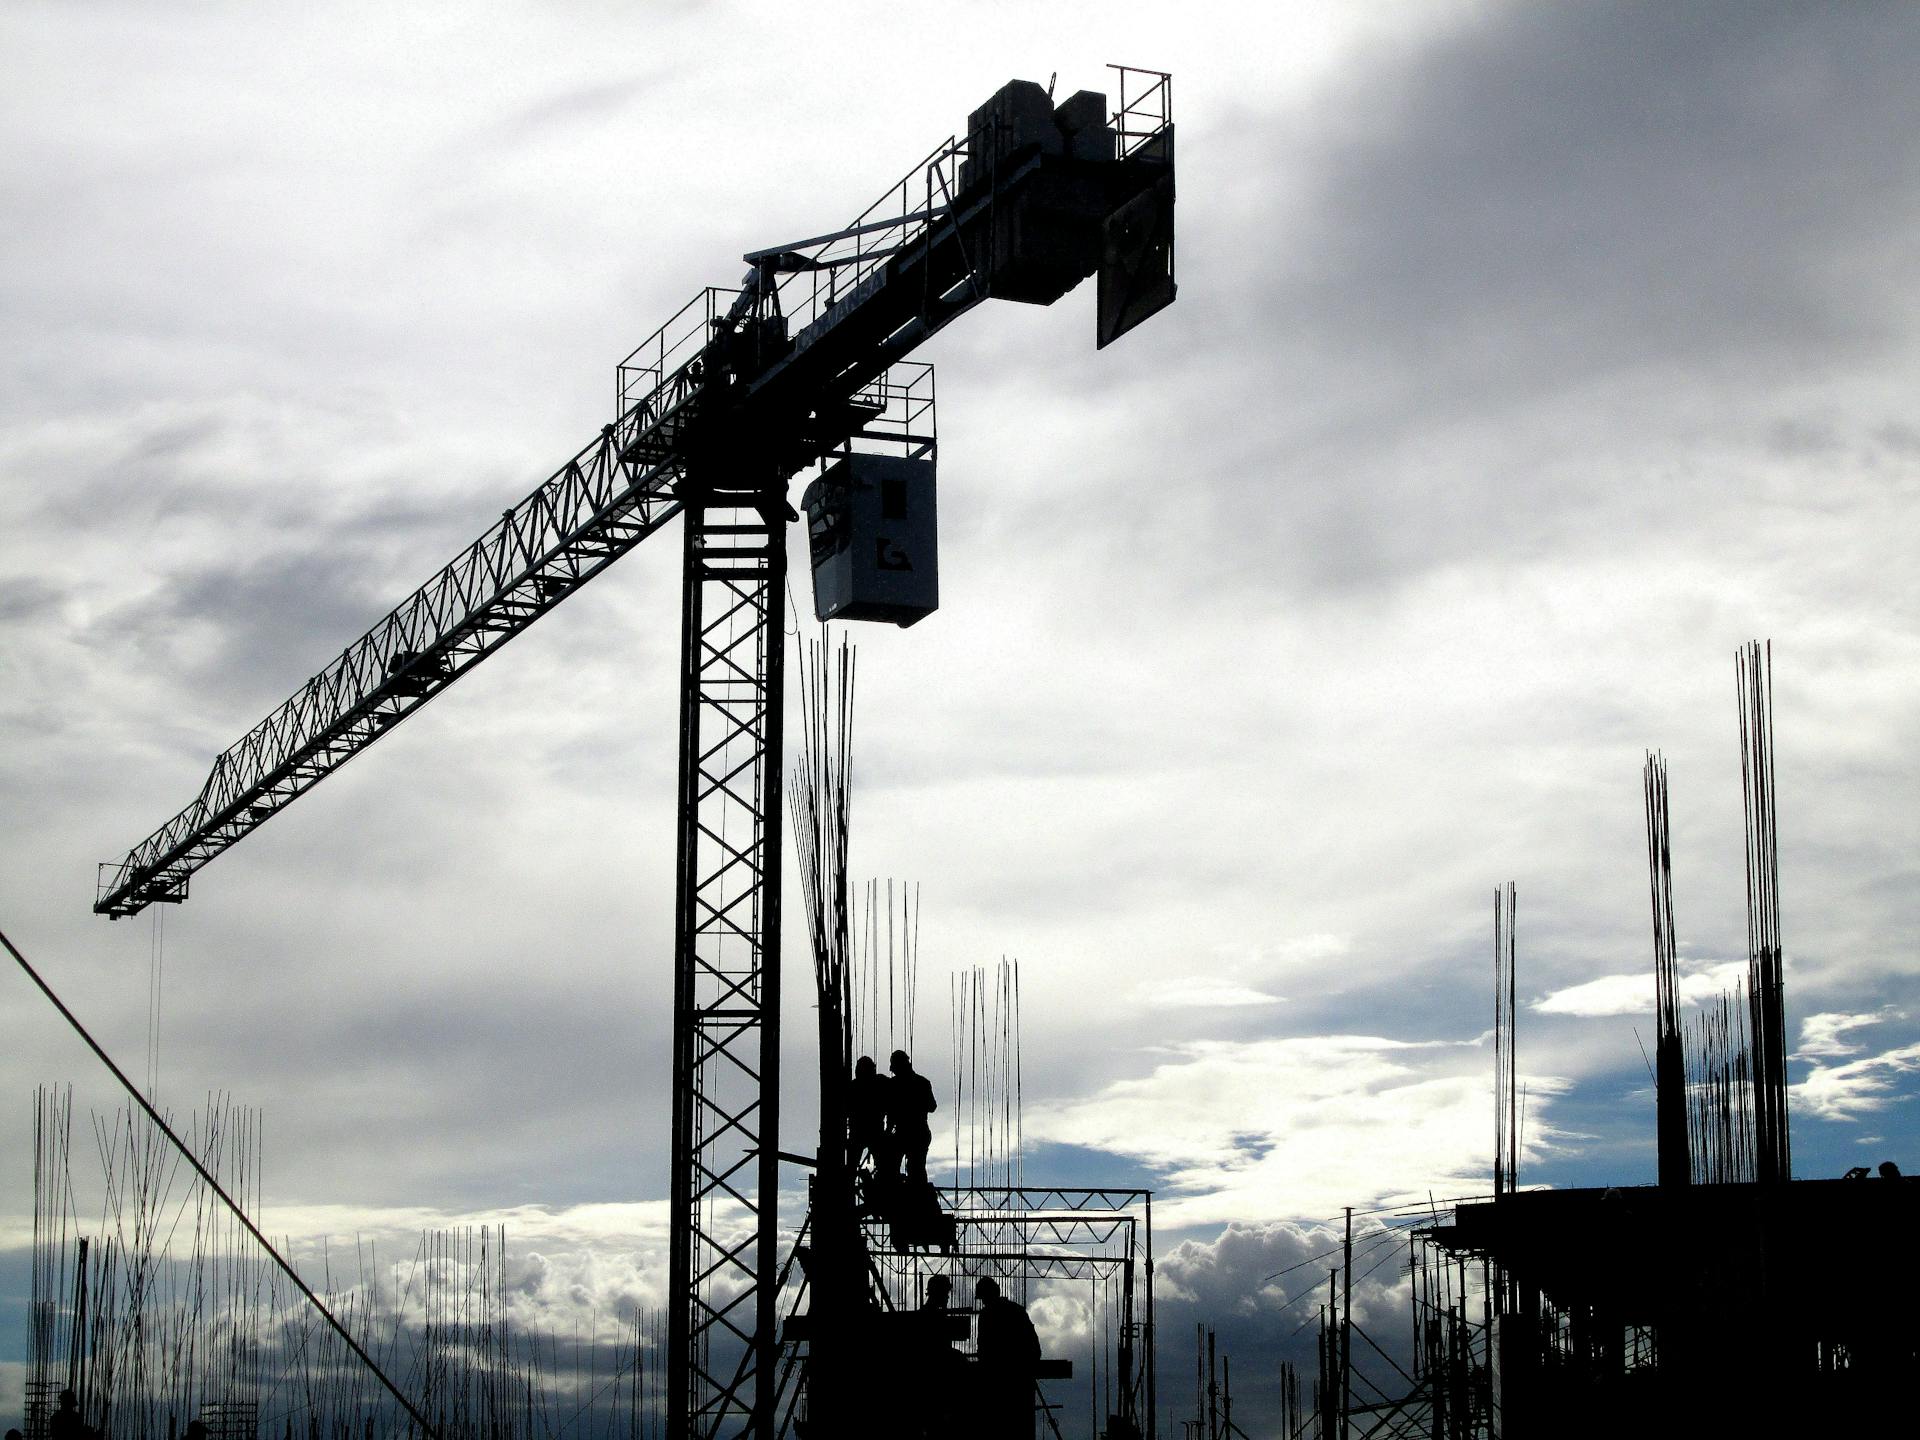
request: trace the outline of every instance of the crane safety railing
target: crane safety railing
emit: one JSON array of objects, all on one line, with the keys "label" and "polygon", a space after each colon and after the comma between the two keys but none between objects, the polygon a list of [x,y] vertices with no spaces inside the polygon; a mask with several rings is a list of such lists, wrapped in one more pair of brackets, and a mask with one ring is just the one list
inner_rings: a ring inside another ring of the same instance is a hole
[{"label": "crane safety railing", "polygon": [[934,366],[928,362],[897,362],[855,392],[852,401],[866,413],[859,439],[896,448],[908,458],[932,457],[936,444]]},{"label": "crane safety railing", "polygon": [[787,275],[777,284],[782,308],[798,349],[802,349],[878,288],[887,260],[919,243],[925,243],[949,214],[959,190],[959,166],[970,156],[977,136],[949,137],[857,215],[839,235],[794,247],[810,267]]},{"label": "crane safety railing", "polygon": [[1136,153],[1155,140],[1171,124],[1172,110],[1171,77],[1169,73],[1119,65],[1109,65],[1118,75],[1118,96],[1110,122],[1116,132],[1119,154],[1123,157]]},{"label": "crane safety railing", "polygon": [[690,362],[697,358],[712,337],[716,325],[729,311],[740,294],[738,288],[706,287],[619,362],[616,368],[616,413],[622,416],[645,412],[664,391],[670,393],[673,381],[685,382]]},{"label": "crane safety railing", "polygon": [[[999,162],[990,129],[983,125],[939,144],[838,232],[787,246],[801,264],[776,281],[780,310],[786,317],[796,350],[802,350],[879,289],[888,261],[919,246],[927,247],[961,221],[957,213],[963,189],[980,193],[963,167],[977,159],[991,167]],[[1116,73],[1117,103],[1108,114],[1120,157],[1140,151],[1168,131],[1172,115],[1171,77],[1168,73],[1110,64]],[[981,272],[976,266],[968,271],[968,283],[981,285]],[[984,192],[989,206],[999,187],[988,184]]]}]

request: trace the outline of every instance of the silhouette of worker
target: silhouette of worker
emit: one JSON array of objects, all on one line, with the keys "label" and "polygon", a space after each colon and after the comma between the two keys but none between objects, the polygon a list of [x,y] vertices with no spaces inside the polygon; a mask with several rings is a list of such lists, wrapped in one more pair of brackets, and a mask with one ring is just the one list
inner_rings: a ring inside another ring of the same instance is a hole
[{"label": "silhouette of worker", "polygon": [[856,1063],[854,1077],[850,1087],[848,1105],[852,1168],[858,1169],[863,1157],[869,1154],[873,1156],[876,1174],[898,1166],[897,1156],[888,1164],[890,1146],[886,1131],[889,1081],[878,1073],[875,1061],[869,1056],[861,1056]]},{"label": "silhouette of worker", "polygon": [[981,1372],[982,1437],[1018,1437],[1030,1440],[1034,1433],[1033,1387],[1041,1349],[1033,1324],[1024,1307],[1002,1295],[996,1281],[983,1276],[974,1287],[978,1310],[976,1353]]},{"label": "silhouette of worker", "polygon": [[78,1407],[75,1393],[71,1388],[60,1391],[55,1413],[49,1419],[47,1433],[50,1440],[87,1440],[89,1432],[82,1420]]},{"label": "silhouette of worker", "polygon": [[5,1433],[5,1440],[23,1440],[22,1432],[16,1428],[10,1428]]},{"label": "silhouette of worker", "polygon": [[915,1376],[911,1393],[918,1413],[911,1417],[910,1433],[939,1440],[960,1434],[958,1404],[964,1385],[964,1361],[945,1328],[951,1300],[951,1280],[942,1274],[929,1278],[919,1314]]},{"label": "silhouette of worker", "polygon": [[926,1181],[926,1156],[932,1139],[928,1117],[937,1107],[930,1080],[913,1070],[908,1053],[895,1049],[890,1058],[890,1069],[893,1079],[887,1090],[887,1106],[893,1140],[905,1162],[907,1178],[910,1184],[924,1185]]},{"label": "silhouette of worker", "polygon": [[1878,1168],[1878,1174],[1882,1179],[1901,1178],[1902,1173],[1895,1162],[1888,1160],[1881,1162]]}]

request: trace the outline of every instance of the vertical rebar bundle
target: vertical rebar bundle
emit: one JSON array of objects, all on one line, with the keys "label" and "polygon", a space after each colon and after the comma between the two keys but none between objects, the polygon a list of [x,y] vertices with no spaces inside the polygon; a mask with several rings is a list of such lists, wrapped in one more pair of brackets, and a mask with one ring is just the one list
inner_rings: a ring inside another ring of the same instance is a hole
[{"label": "vertical rebar bundle", "polygon": [[1495,1096],[1494,1195],[1512,1193],[1517,1185],[1518,1152],[1517,1075],[1515,1044],[1516,997],[1515,964],[1515,934],[1517,919],[1517,889],[1512,881],[1494,891],[1494,1010]]},{"label": "vertical rebar bundle", "polygon": [[976,966],[954,975],[951,995],[954,1075],[955,1183],[967,1186],[1022,1186],[1024,1181],[1019,960],[1003,957],[992,967]]},{"label": "vertical rebar bundle", "polygon": [[854,1127],[854,1046],[861,1038],[856,1009],[863,986],[853,972],[848,874],[855,663],[852,648],[843,637],[829,671],[829,646],[824,629],[800,657],[801,717],[799,752],[788,791],[818,996],[819,1140],[806,1226],[812,1260],[804,1269],[809,1295],[808,1319],[817,1330],[808,1348],[801,1383],[810,1415],[853,1415],[860,1395],[857,1352],[849,1340],[867,1297],[870,1256],[858,1222],[856,1166],[863,1140]]},{"label": "vertical rebar bundle", "polygon": [[1780,928],[1770,646],[1754,640],[1736,654],[1736,678],[1742,757],[1742,786],[1746,841],[1747,918],[1749,945],[1748,999],[1753,1067],[1753,1106],[1756,1178],[1762,1182],[1785,1181],[1792,1171],[1788,1128],[1783,965]]},{"label": "vertical rebar bundle", "polygon": [[1694,1184],[1749,1184],[1755,1177],[1755,1152],[1752,1101],[1754,1086],[1747,1026],[1748,1009],[1743,991],[1738,987],[1731,996],[1724,994],[1689,1018],[1685,1036],[1691,1146],[1690,1178]]},{"label": "vertical rebar bundle", "polygon": [[857,1050],[884,1062],[894,1049],[915,1050],[919,947],[919,885],[903,880],[868,878],[860,906],[860,920],[851,957],[852,1033]]},{"label": "vertical rebar bundle", "polygon": [[[34,1242],[24,1431],[31,1440],[44,1440],[60,1389],[74,1389],[84,1422],[107,1440],[177,1440],[196,1419],[212,1440],[392,1440],[419,1433],[392,1399],[167,1143],[146,1115],[126,1107],[91,1122],[104,1198],[92,1235],[81,1235],[71,1164],[71,1095],[43,1088],[34,1095]],[[310,1249],[302,1267],[326,1303],[387,1373],[398,1376],[444,1440],[647,1440],[662,1434],[666,1400],[663,1313],[637,1306],[626,1329],[562,1336],[513,1324],[503,1227],[426,1232],[409,1263],[382,1268],[371,1246],[356,1244],[350,1268],[340,1273],[325,1241]],[[244,1207],[257,1212],[261,1193],[260,1116],[216,1095],[192,1121],[192,1149]]]},{"label": "vertical rebar bundle", "polygon": [[28,1325],[29,1362],[24,1399],[24,1425],[29,1436],[42,1436],[60,1389],[71,1385],[70,1366],[56,1371],[53,1359],[64,1350],[71,1361],[77,1349],[55,1331],[62,1301],[71,1290],[69,1250],[74,1215],[69,1186],[69,1149],[72,1099],[70,1087],[55,1089],[40,1087],[33,1096],[33,1194],[32,1257]]},{"label": "vertical rebar bundle", "polygon": [[800,743],[788,786],[788,799],[820,1007],[820,1064],[823,1101],[829,1113],[845,1116],[844,1088],[850,1075],[855,1034],[850,978],[850,915],[848,859],[856,656],[843,637],[829,673],[829,647],[824,635],[799,656],[801,707]]},{"label": "vertical rebar bundle", "polygon": [[1683,1185],[1690,1182],[1692,1165],[1688,1128],[1688,1103],[1685,1060],[1679,1013],[1676,932],[1673,901],[1667,770],[1663,756],[1649,752],[1642,770],[1652,914],[1656,1000],[1655,1092],[1658,1178],[1662,1185]]}]

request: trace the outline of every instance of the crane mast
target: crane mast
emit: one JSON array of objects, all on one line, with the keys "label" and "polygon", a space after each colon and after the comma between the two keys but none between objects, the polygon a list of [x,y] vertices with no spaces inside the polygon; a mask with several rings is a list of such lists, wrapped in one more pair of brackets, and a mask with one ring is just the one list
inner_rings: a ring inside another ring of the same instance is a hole
[{"label": "crane mast", "polygon": [[[1084,91],[1055,106],[1042,86],[1012,81],[866,211],[835,232],[752,252],[740,286],[704,290],[620,364],[615,422],[217,759],[197,798],[118,861],[101,866],[94,910],[115,919],[186,898],[192,874],[397,725],[674,517],[683,523],[672,1077],[669,1434],[676,1440],[738,1433],[773,1440],[779,1399],[778,1224],[783,623],[791,479],[820,463],[879,453],[931,465],[935,450],[932,368],[906,357],[945,325],[991,296],[1047,305],[1092,273],[1099,276],[1096,342],[1103,347],[1173,300],[1173,166],[1170,77],[1117,66],[1118,102]],[[830,1417],[815,1413],[812,1434],[835,1434]]]}]

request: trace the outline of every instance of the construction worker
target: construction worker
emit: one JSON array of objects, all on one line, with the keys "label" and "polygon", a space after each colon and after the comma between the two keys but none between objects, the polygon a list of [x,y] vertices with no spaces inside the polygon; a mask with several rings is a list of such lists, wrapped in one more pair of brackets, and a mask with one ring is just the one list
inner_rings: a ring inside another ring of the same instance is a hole
[{"label": "construction worker", "polygon": [[891,1083],[887,1088],[887,1109],[893,1141],[905,1160],[907,1181],[915,1187],[926,1184],[926,1156],[932,1139],[928,1117],[938,1107],[930,1081],[913,1070],[908,1053],[895,1049],[890,1058]]},{"label": "construction worker", "polygon": [[983,1276],[974,1287],[978,1310],[976,1355],[980,1368],[980,1399],[982,1410],[980,1434],[993,1440],[1032,1440],[1034,1433],[1034,1386],[1041,1349],[1033,1324],[1023,1305],[1002,1296],[996,1280]]},{"label": "construction worker", "polygon": [[878,1073],[875,1061],[869,1056],[861,1056],[856,1063],[854,1077],[850,1087],[848,1105],[852,1167],[857,1171],[864,1156],[872,1154],[876,1173],[898,1167],[897,1152],[889,1155],[891,1148],[887,1134],[887,1118],[889,1081]]},{"label": "construction worker", "polygon": [[909,1431],[933,1440],[943,1440],[959,1434],[958,1402],[964,1388],[964,1359],[954,1348],[945,1328],[951,1301],[951,1280],[946,1275],[935,1275],[927,1281],[925,1297],[920,1308],[917,1339],[918,1379],[914,1399],[918,1412]]},{"label": "construction worker", "polygon": [[83,1421],[77,1406],[77,1398],[74,1391],[69,1388],[60,1392],[55,1413],[49,1419],[46,1433],[50,1440],[89,1440],[91,1433]]}]

